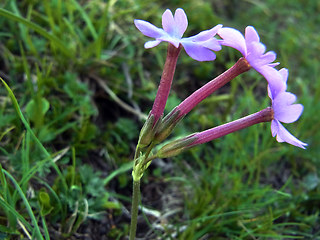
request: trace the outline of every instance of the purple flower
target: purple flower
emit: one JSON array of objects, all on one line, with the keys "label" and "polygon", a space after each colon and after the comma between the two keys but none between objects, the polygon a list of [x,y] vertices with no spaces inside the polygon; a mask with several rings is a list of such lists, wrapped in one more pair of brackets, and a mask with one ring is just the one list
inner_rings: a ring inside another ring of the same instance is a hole
[{"label": "purple flower", "polygon": [[198,61],[210,61],[215,60],[216,56],[213,51],[217,51],[221,50],[221,46],[218,41],[214,37],[222,26],[221,24],[218,25],[209,30],[203,31],[196,35],[191,37],[186,38],[182,38],[183,35],[187,28],[188,24],[187,17],[183,9],[179,8],[175,11],[174,17],[171,11],[167,9],[162,16],[162,25],[163,29],[159,28],[148,22],[143,20],[134,20],[135,26],[146,36],[151,37],[156,39],[145,43],[145,48],[151,48],[157,46],[160,42],[165,41],[170,43],[177,48],[182,44],[187,54],[194,59]]},{"label": "purple flower", "polygon": [[[294,122],[299,118],[303,111],[303,105],[299,104],[293,104],[296,100],[296,96],[293,94],[285,91],[287,88],[283,88],[281,92],[276,95],[273,94],[272,87],[268,86],[269,97],[271,98],[272,102],[272,107],[274,112],[274,116],[271,123],[271,127],[272,137],[276,136],[277,142],[286,142],[293,145],[304,149],[307,144],[299,140],[290,133],[280,122],[286,123],[290,123]],[[282,77],[282,81],[286,84],[288,76],[288,70],[284,68],[279,71],[279,72]]]},{"label": "purple flower", "polygon": [[285,83],[281,80],[282,76],[274,67],[280,63],[272,63],[276,58],[276,52],[270,51],[265,53],[266,49],[265,45],[260,42],[260,38],[256,30],[252,26],[248,26],[245,30],[245,36],[242,35],[238,30],[231,28],[226,27],[219,29],[218,34],[223,40],[220,41],[221,44],[227,46],[237,49],[254,69],[265,77],[272,89],[272,93],[274,96],[283,90]]}]

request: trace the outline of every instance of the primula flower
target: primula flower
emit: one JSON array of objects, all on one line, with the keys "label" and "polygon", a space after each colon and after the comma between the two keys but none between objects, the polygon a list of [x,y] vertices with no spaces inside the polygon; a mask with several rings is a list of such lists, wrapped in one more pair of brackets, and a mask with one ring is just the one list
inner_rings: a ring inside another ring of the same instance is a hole
[{"label": "primula flower", "polygon": [[162,18],[162,25],[163,29],[159,28],[148,22],[143,20],[134,20],[135,25],[144,35],[156,39],[145,43],[145,48],[151,48],[157,46],[160,42],[165,41],[170,43],[177,48],[182,44],[187,54],[194,59],[198,61],[210,61],[215,60],[216,56],[213,51],[217,51],[221,50],[221,46],[218,41],[214,37],[222,26],[221,24],[218,25],[209,30],[203,31],[196,35],[191,37],[186,38],[182,38],[183,35],[187,28],[188,24],[187,16],[182,8],[178,8],[173,16],[172,12],[168,9],[163,13]]},{"label": "primula flower", "polygon": [[[272,107],[274,112],[274,116],[271,122],[271,128],[272,136],[276,138],[278,142],[286,142],[293,145],[304,149],[307,144],[299,140],[290,133],[280,122],[286,123],[290,123],[294,122],[299,118],[303,111],[303,105],[299,104],[293,104],[296,100],[296,96],[293,94],[285,91],[286,88],[282,89],[282,91],[276,95],[272,94],[272,89],[270,85],[268,88],[269,96],[272,101]],[[288,76],[288,70],[284,68],[279,71],[282,77],[282,81],[286,84]]]},{"label": "primula flower", "polygon": [[285,83],[281,79],[281,75],[274,67],[280,63],[272,63],[276,58],[276,52],[270,51],[265,53],[266,49],[265,45],[260,42],[260,38],[256,30],[252,26],[248,26],[245,30],[245,36],[242,35],[242,33],[235,29],[226,27],[219,29],[218,34],[223,40],[220,41],[221,45],[232,47],[241,52],[243,56],[254,69],[265,77],[271,87],[273,96],[280,92],[285,88]]}]

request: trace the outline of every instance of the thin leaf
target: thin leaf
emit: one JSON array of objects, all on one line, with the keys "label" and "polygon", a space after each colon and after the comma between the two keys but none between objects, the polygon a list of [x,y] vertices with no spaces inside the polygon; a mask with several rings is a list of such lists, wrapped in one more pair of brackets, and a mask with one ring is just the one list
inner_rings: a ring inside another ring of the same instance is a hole
[{"label": "thin leaf", "polygon": [[47,33],[49,32],[38,25],[22,17],[16,15],[2,8],[0,8],[0,15],[13,21],[17,21],[17,22],[21,23],[37,32],[41,35],[49,40],[57,46],[65,55],[70,57],[73,56],[73,52],[71,49],[67,48],[64,42],[63,42],[58,38],[56,36],[49,33]]},{"label": "thin leaf", "polygon": [[21,198],[24,203],[24,204],[31,219],[35,228],[35,232],[39,239],[43,239],[42,235],[41,234],[40,228],[39,228],[37,220],[34,215],[31,207],[27,199],[19,185],[12,175],[5,170],[3,168],[2,172],[8,177],[9,177],[12,182],[13,183]]},{"label": "thin leaf", "polygon": [[[0,76],[0,79],[4,85],[8,93],[14,107],[20,119],[24,125],[26,129],[30,132],[31,136],[36,143],[45,155],[50,159],[51,159],[51,156],[39,140],[35,135],[32,130],[30,126],[24,117],[22,113],[18,103],[11,89],[10,88],[2,78]],[[62,182],[65,192],[68,188],[68,186],[65,179],[57,165],[52,161],[51,162],[53,167],[59,176]]]},{"label": "thin leaf", "polygon": [[113,178],[122,173],[124,173],[132,169],[133,165],[133,162],[129,162],[129,163],[124,164],[119,168],[114,171],[103,180],[104,185],[107,185]]},{"label": "thin leaf", "polygon": [[86,13],[82,7],[78,2],[79,1],[73,0],[71,0],[73,5],[76,6],[76,7],[79,11],[87,25],[92,36],[95,40],[98,38],[98,35],[89,17]]}]

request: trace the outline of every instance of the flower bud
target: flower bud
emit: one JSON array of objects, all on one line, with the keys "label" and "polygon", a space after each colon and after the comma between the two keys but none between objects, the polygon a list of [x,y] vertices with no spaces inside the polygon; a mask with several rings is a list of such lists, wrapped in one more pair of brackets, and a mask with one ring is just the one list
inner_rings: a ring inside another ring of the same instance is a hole
[{"label": "flower bud", "polygon": [[155,121],[155,117],[153,114],[149,114],[148,118],[147,119],[140,132],[138,144],[141,148],[148,146],[154,138],[156,130],[157,130],[161,121],[161,117],[156,123]]},{"label": "flower bud", "polygon": [[185,150],[189,148],[189,146],[198,138],[193,134],[184,138],[173,141],[163,146],[157,153],[157,157],[162,158],[166,158],[178,155],[179,154]]},{"label": "flower bud", "polygon": [[168,137],[176,125],[182,118],[184,116],[180,117],[179,116],[180,111],[178,110],[177,112],[176,108],[163,118],[156,132],[155,137],[154,137],[156,141],[160,143]]}]

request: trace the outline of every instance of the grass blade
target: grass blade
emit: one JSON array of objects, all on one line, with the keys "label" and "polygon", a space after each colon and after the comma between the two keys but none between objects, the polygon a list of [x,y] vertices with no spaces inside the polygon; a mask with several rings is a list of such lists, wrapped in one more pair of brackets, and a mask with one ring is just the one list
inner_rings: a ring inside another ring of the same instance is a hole
[{"label": "grass blade", "polygon": [[[24,125],[27,130],[29,131],[31,136],[36,143],[45,155],[52,160],[51,156],[48,152],[44,147],[37,137],[36,137],[27,121],[24,117],[22,113],[18,103],[11,89],[10,88],[2,78],[0,76],[0,79],[4,85],[8,93],[14,107],[20,119]],[[66,181],[57,165],[52,161],[51,162],[53,167],[61,179],[63,185],[65,189],[64,188],[65,192],[68,188]]]},{"label": "grass blade", "polygon": [[122,173],[124,173],[132,169],[133,165],[133,162],[129,162],[129,163],[124,164],[119,168],[114,171],[104,179],[103,183],[105,184],[103,185],[107,185],[113,178]]},{"label": "grass blade", "polygon": [[95,40],[98,38],[98,35],[92,23],[92,22],[89,17],[86,13],[82,7],[78,2],[79,1],[73,0],[71,0],[73,5],[76,6],[76,7],[79,11],[83,18],[83,19],[86,23],[92,36]]},{"label": "grass blade", "polygon": [[49,33],[47,33],[49,32],[38,25],[22,17],[16,15],[2,8],[0,8],[0,16],[2,16],[8,19],[21,23],[37,32],[41,35],[49,40],[59,48],[65,55],[70,57],[73,55],[73,51],[65,46],[65,44],[59,39],[56,36]]},{"label": "grass blade", "polygon": [[6,176],[10,178],[10,179],[14,185],[24,203],[28,213],[32,221],[35,228],[35,232],[38,238],[39,239],[43,239],[41,232],[36,219],[34,215],[31,207],[27,199],[19,185],[12,175],[5,170],[3,168],[2,171]]}]

